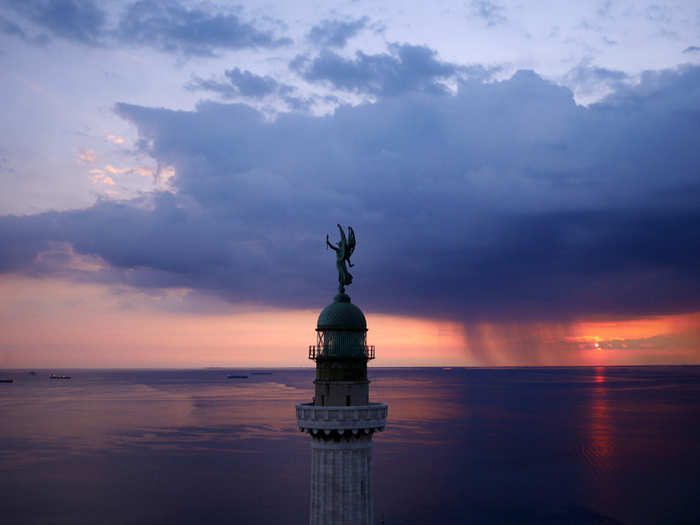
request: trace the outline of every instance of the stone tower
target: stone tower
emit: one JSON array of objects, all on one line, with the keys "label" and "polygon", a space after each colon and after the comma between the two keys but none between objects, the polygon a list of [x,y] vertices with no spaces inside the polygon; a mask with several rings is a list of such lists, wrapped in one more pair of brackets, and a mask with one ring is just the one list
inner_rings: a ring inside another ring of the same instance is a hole
[{"label": "stone tower", "polygon": [[388,408],[386,404],[369,402],[369,383],[367,375],[367,362],[374,357],[374,347],[366,345],[367,327],[365,316],[344,291],[344,284],[350,284],[341,272],[339,291],[333,302],[322,310],[317,323],[317,343],[309,347],[309,358],[316,361],[315,393],[313,402],[295,405],[299,429],[311,435],[312,465],[311,482],[310,525],[373,525],[373,509],[371,493],[371,454],[373,433],[384,429]]}]

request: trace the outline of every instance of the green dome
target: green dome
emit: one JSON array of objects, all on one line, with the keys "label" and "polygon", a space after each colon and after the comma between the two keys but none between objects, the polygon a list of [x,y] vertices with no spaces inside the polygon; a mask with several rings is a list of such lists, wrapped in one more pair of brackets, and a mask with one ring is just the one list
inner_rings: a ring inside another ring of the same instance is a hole
[{"label": "green dome", "polygon": [[345,294],[339,294],[334,298],[334,302],[324,308],[318,318],[317,327],[318,330],[337,330],[360,331],[367,331],[367,326],[365,316],[359,308],[350,302],[350,297]]}]

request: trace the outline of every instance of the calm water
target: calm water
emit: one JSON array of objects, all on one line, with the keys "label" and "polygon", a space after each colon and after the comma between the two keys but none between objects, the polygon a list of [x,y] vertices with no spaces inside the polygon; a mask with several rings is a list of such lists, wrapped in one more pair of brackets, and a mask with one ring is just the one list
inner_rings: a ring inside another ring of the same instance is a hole
[{"label": "calm water", "polygon": [[[373,399],[389,403],[389,421],[386,431],[375,436],[374,457],[375,518],[388,524],[447,523],[530,524],[700,524],[700,367],[604,367],[544,369],[371,369]],[[0,384],[0,524],[49,523],[84,524],[101,523],[307,523],[310,467],[309,437],[296,431],[294,404],[311,400],[313,371],[309,370],[273,370],[268,374],[227,381],[227,373],[250,373],[246,370],[166,371],[68,371],[71,381],[50,381],[48,370],[31,377],[26,371],[0,371],[0,378],[14,377],[13,384]]]}]

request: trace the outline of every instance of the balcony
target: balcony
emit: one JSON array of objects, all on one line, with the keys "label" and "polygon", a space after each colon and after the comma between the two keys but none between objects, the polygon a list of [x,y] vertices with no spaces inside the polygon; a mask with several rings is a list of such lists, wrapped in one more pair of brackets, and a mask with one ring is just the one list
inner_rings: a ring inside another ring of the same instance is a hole
[{"label": "balcony", "polygon": [[341,431],[349,430],[355,433],[380,431],[384,429],[388,412],[388,406],[383,403],[371,403],[367,405],[346,407],[342,406],[319,406],[304,403],[296,405],[297,421],[300,431],[307,431],[313,434],[322,431],[327,434],[332,431]]},{"label": "balcony", "polygon": [[[310,345],[308,356],[310,360],[314,360],[328,358],[351,358],[349,359],[363,358],[370,360],[375,358],[375,345],[363,345],[352,349],[352,352],[345,351],[341,353],[332,351],[327,347],[323,347],[316,345]],[[359,349],[359,352],[354,351]]]}]

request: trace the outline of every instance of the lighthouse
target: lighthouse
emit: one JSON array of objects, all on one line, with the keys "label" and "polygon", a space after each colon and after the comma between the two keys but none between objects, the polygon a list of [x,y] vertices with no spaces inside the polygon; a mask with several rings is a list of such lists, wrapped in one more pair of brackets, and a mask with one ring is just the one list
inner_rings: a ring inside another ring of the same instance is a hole
[{"label": "lighthouse", "polygon": [[369,402],[368,361],[374,358],[375,348],[367,344],[367,323],[364,315],[345,292],[345,286],[353,280],[346,267],[355,246],[355,235],[350,227],[348,238],[338,224],[342,239],[336,247],[327,240],[329,247],[336,251],[339,279],[338,293],[331,304],[324,308],[318,318],[316,330],[316,344],[309,347],[308,357],[316,362],[313,401],[296,405],[297,424],[300,430],[311,435],[311,480],[310,525],[373,525],[373,510],[371,484],[372,434],[385,428],[388,408],[386,404]]}]

